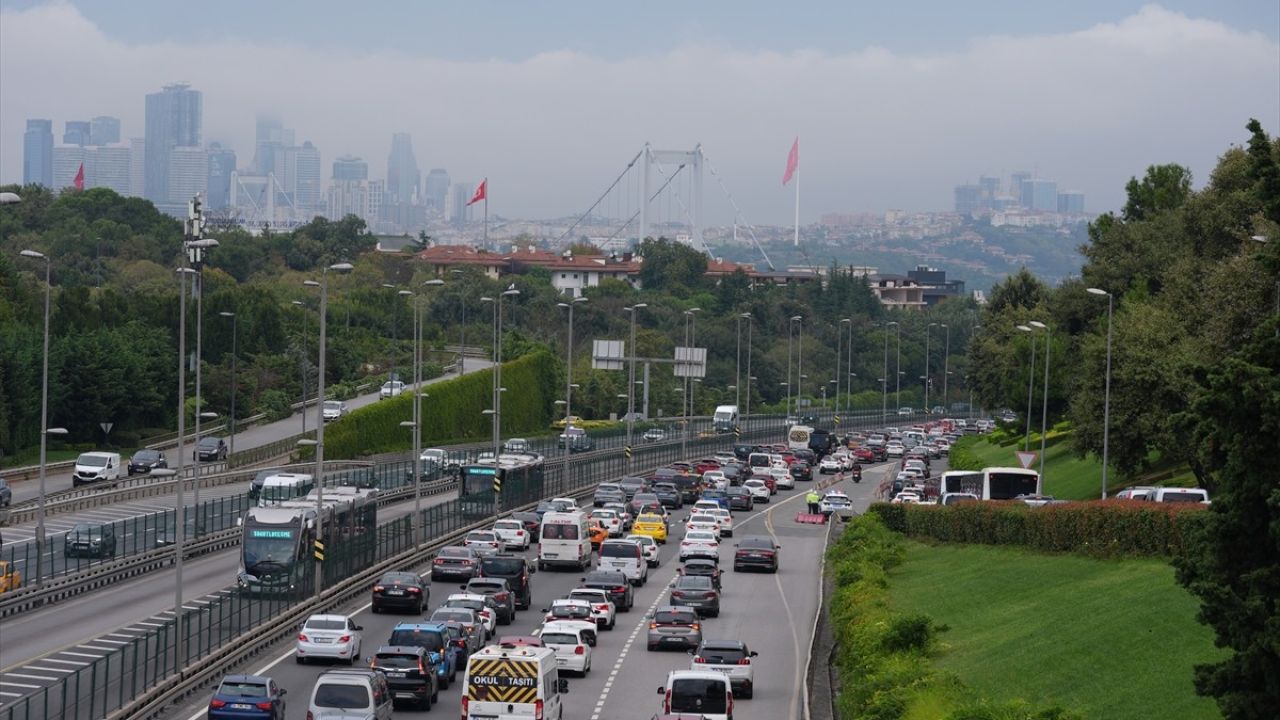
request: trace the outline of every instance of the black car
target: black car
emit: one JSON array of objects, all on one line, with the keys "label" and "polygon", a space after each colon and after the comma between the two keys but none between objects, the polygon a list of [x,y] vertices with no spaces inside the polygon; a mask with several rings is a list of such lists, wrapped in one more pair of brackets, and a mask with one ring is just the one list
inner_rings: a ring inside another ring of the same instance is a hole
[{"label": "black car", "polygon": [[107,558],[114,556],[116,549],[116,540],[113,525],[93,526],[82,523],[74,526],[72,530],[67,533],[64,539],[64,557],[87,557]]},{"label": "black car", "polygon": [[387,572],[379,579],[373,588],[371,606],[374,613],[389,609],[411,610],[420,616],[429,599],[429,589],[418,574],[411,572]]},{"label": "black car", "polygon": [[770,536],[749,536],[736,543],[733,568],[735,572],[742,571],[751,568],[762,569],[776,573],[779,566],[779,553],[780,547]]},{"label": "black car", "polygon": [[193,459],[204,462],[206,461],[211,462],[223,461],[227,458],[228,448],[225,439],[213,436],[202,436],[197,443],[196,449],[193,453]]},{"label": "black car", "polygon": [[631,498],[625,493],[623,488],[617,484],[611,483],[603,483],[596,487],[593,497],[593,507],[601,507],[607,503],[618,502],[624,503]]},{"label": "black car", "polygon": [[478,577],[500,579],[505,580],[509,588],[514,594],[514,605],[516,609],[523,610],[531,607],[532,599],[531,580],[527,562],[524,557],[512,554],[503,553],[488,555],[480,558]]},{"label": "black car", "polygon": [[594,450],[594,440],[589,436],[584,434],[571,437],[568,442],[569,448],[569,452],[572,454],[587,452]]},{"label": "black car", "polygon": [[797,481],[812,481],[812,469],[808,462],[799,461],[791,463],[789,470],[790,475]]},{"label": "black car", "polygon": [[523,523],[526,532],[530,534],[530,542],[535,543],[540,542],[541,516],[534,512],[517,512],[512,514],[512,518]]},{"label": "black car", "polygon": [[713,585],[717,591],[722,590],[722,574],[716,562],[709,558],[701,558],[695,557],[688,559],[680,569],[680,575],[696,575],[705,576],[711,578]]},{"label": "black car", "polygon": [[449,643],[461,651],[461,662],[465,662],[469,655],[484,646],[484,631],[482,626],[456,621],[446,621],[442,623],[449,633]]},{"label": "black car", "polygon": [[655,504],[662,505],[660,497],[656,493],[650,492],[639,492],[630,498],[626,505],[633,518],[637,517],[645,511],[646,507]]},{"label": "black car", "polygon": [[370,667],[385,676],[394,704],[412,703],[425,712],[438,700],[439,687],[436,667],[438,663],[431,663],[431,655],[439,657],[439,653],[430,653],[421,646],[380,646],[370,662]]},{"label": "black car", "polygon": [[432,568],[431,577],[432,581],[443,579],[459,579],[468,580],[476,575],[479,569],[479,556],[470,548],[458,546],[447,546],[439,550],[432,562]]},{"label": "black car", "polygon": [[633,591],[631,584],[623,573],[610,571],[595,571],[582,578],[581,583],[583,587],[602,589],[608,592],[618,611],[629,612],[634,603]]},{"label": "black car", "polygon": [[734,486],[727,488],[726,493],[729,498],[729,510],[749,510],[753,509],[754,505],[752,494],[746,488],[739,486]]},{"label": "black car", "polygon": [[131,476],[135,474],[148,474],[154,469],[168,467],[167,460],[159,450],[143,448],[139,450],[131,457],[127,467],[127,473]]},{"label": "black car", "polygon": [[[487,576],[472,578],[469,582],[462,586],[463,592],[485,595],[493,599],[497,610],[497,620],[498,624],[506,625],[511,623],[515,617],[516,607],[515,595],[511,590],[506,579],[499,577],[491,577]],[[523,565],[523,558],[519,558]]]},{"label": "black car", "polygon": [[546,512],[564,512],[570,507],[569,503],[562,501],[540,501],[532,512],[540,519]]},{"label": "black car", "polygon": [[663,482],[654,485],[654,493],[662,506],[673,509],[678,509],[682,508],[684,504],[681,494],[674,484]]},{"label": "black car", "polygon": [[792,456],[797,459],[802,460],[811,465],[816,465],[818,461],[816,453],[809,449],[795,449],[791,451]]},{"label": "black car", "polygon": [[671,587],[670,596],[670,604],[674,606],[682,606],[694,608],[699,614],[715,617],[719,615],[720,607],[720,592],[715,588],[711,577],[696,575],[681,575],[675,579]]},{"label": "black car", "polygon": [[740,460],[746,461],[751,453],[756,452],[757,445],[745,443],[735,443],[732,450],[735,457],[736,457]]},{"label": "black car", "polygon": [[624,477],[618,483],[626,494],[627,501],[631,499],[638,493],[649,492],[649,481],[641,477]]},{"label": "black car", "polygon": [[742,465],[732,464],[726,464],[721,466],[720,470],[724,475],[730,486],[739,485],[745,480],[744,471]]}]

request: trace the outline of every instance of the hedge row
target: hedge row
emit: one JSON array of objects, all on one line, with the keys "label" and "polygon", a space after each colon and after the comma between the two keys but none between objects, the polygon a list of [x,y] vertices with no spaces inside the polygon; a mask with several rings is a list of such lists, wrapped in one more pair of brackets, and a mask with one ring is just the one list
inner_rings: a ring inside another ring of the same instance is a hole
[{"label": "hedge row", "polygon": [[1070,503],[1033,508],[1019,502],[983,502],[944,506],[877,503],[870,508],[891,529],[912,536],[947,542],[1022,546],[1039,551],[1076,553],[1096,557],[1143,556],[1172,556],[1180,553],[1194,523],[1204,522],[1206,509],[1199,505],[1173,504],[1121,500]]},{"label": "hedge row", "polygon": [[[473,437],[481,440],[492,436],[491,416],[482,413],[492,407],[492,368],[429,386],[424,391],[430,396],[421,400],[422,434],[423,447],[429,447],[435,440]],[[560,390],[560,370],[556,359],[549,352],[537,352],[503,364],[502,383],[507,389],[502,398],[501,420],[504,435],[536,431],[546,429],[556,413],[554,402]],[[407,393],[401,396],[380,401],[353,411],[350,415],[326,429],[325,450],[327,458],[344,459],[409,449],[412,437],[410,429],[398,426],[400,422],[411,419],[413,398]]]}]

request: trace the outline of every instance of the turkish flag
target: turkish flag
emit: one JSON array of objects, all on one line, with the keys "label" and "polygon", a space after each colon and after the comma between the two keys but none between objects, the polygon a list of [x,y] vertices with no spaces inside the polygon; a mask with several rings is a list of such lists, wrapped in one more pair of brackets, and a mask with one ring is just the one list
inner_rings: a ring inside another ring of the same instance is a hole
[{"label": "turkish flag", "polygon": [[85,176],[84,164],[82,162],[74,179],[73,184],[74,189],[78,191],[84,190]]},{"label": "turkish flag", "polygon": [[788,155],[786,166],[782,180],[782,184],[785,185],[791,180],[798,167],[798,136],[793,143]]},{"label": "turkish flag", "polygon": [[487,198],[487,178],[485,178],[478,186],[470,200],[465,204],[468,206]]}]

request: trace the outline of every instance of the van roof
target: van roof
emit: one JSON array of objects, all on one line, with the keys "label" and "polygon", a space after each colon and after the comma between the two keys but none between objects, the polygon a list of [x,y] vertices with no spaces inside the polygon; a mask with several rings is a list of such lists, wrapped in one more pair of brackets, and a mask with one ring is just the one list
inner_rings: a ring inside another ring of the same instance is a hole
[{"label": "van roof", "polygon": [[723,682],[728,686],[730,681],[727,675],[715,671],[697,670],[675,670],[669,672],[668,676],[667,685],[670,686],[675,682],[683,679],[714,680]]},{"label": "van roof", "polygon": [[553,649],[537,646],[508,644],[510,645],[489,645],[470,655],[472,659],[482,658],[487,659],[506,659],[518,661],[535,661],[544,660],[556,654]]}]

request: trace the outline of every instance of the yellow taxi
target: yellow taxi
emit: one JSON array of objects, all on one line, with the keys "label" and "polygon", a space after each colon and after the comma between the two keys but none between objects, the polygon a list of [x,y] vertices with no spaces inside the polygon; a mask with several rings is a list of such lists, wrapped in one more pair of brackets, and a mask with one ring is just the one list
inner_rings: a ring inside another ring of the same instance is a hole
[{"label": "yellow taxi", "polygon": [[666,544],[668,531],[664,518],[660,515],[652,513],[646,513],[638,516],[634,522],[631,530],[632,534],[648,536],[660,544]]},{"label": "yellow taxi", "polygon": [[16,590],[21,586],[22,581],[22,577],[19,571],[10,563],[6,561],[0,561],[0,593]]},{"label": "yellow taxi", "polygon": [[588,518],[588,534],[593,549],[598,551],[603,542],[609,538],[609,532],[599,519],[592,518]]}]

